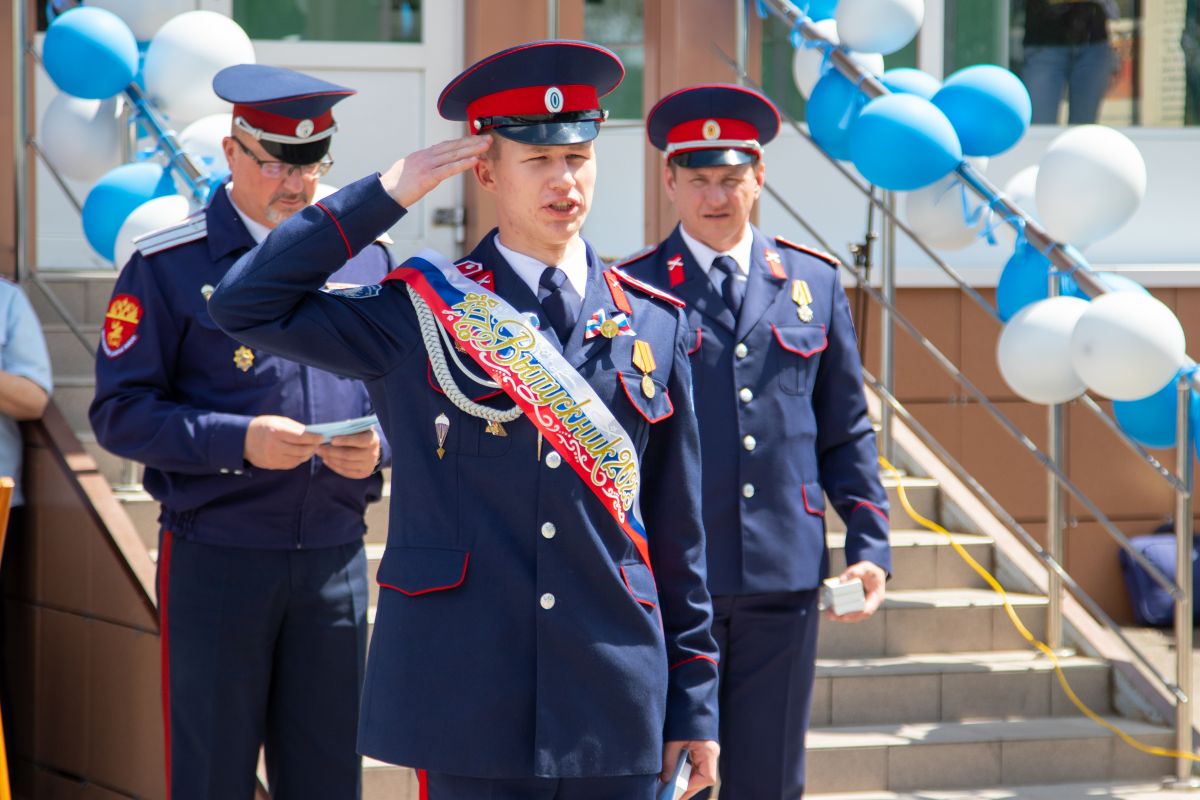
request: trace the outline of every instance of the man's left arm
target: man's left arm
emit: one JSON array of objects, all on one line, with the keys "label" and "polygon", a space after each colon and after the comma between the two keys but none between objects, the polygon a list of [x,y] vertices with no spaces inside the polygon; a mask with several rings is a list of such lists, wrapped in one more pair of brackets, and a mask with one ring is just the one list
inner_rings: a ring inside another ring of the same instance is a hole
[{"label": "man's left arm", "polygon": [[47,348],[38,319],[27,297],[19,287],[11,286],[5,323],[5,337],[0,357],[0,413],[16,420],[33,420],[42,417],[52,389],[51,367]]},{"label": "man's left arm", "polygon": [[875,433],[868,415],[856,336],[845,292],[835,275],[830,300],[832,307],[827,349],[822,353],[813,393],[820,481],[847,529],[845,549],[848,568],[839,578],[861,578],[866,594],[866,606],[863,612],[837,617],[843,621],[855,621],[871,616],[883,601],[885,580],[891,570],[887,496],[880,480]]},{"label": "man's left arm", "polygon": [[716,775],[718,724],[718,651],[711,633],[712,605],[707,587],[704,536],[700,502],[700,445],[697,421],[692,404],[691,370],[683,333],[686,329],[680,314],[668,390],[675,411],[670,417],[653,425],[642,463],[642,509],[657,587],[668,655],[668,693],[664,737],[666,741],[664,770],[670,771],[680,750],[687,748],[695,766],[689,792],[711,784]]}]

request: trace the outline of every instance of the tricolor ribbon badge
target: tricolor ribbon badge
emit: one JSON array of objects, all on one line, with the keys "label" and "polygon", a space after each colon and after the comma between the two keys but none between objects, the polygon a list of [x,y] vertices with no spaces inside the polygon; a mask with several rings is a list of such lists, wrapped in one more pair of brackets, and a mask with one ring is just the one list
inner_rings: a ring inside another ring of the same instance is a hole
[{"label": "tricolor ribbon badge", "polygon": [[587,322],[585,328],[585,341],[600,335],[610,339],[620,335],[635,335],[628,317],[624,312],[614,312],[610,315],[603,309],[598,309]]}]

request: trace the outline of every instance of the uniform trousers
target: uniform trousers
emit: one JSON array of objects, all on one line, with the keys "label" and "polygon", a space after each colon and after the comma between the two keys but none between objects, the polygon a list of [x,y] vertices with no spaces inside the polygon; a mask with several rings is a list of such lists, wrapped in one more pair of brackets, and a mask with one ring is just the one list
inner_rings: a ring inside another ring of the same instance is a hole
[{"label": "uniform trousers", "polygon": [[550,778],[537,778],[504,780],[473,778],[419,771],[420,800],[655,800],[656,792],[661,785],[657,774],[609,777],[556,779]]},{"label": "uniform trousers", "polygon": [[815,666],[818,625],[818,589],[794,592],[713,597],[713,632],[720,651],[720,800],[798,800],[804,793],[804,743],[810,716]]},{"label": "uniform trousers", "polygon": [[169,800],[252,800],[259,749],[264,746],[270,794],[276,800],[361,798],[361,760],[356,751],[358,708],[364,672],[368,596],[365,552],[362,542],[308,550],[259,550],[216,546],[182,539],[164,531],[159,538],[158,585]]}]

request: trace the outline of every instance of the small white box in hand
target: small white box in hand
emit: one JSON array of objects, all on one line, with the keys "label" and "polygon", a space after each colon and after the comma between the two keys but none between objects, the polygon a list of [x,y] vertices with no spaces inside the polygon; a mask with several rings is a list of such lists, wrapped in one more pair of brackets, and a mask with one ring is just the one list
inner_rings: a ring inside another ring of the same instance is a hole
[{"label": "small white box in hand", "polygon": [[859,612],[865,608],[865,597],[862,582],[857,578],[843,582],[836,578],[824,580],[821,590],[821,608],[829,610],[838,616]]}]

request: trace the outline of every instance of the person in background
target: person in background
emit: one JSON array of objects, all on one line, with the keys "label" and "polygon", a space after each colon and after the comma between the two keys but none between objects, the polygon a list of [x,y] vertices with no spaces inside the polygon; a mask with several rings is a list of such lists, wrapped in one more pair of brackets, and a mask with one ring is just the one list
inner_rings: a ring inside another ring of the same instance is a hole
[{"label": "person in background", "polygon": [[[104,323],[90,420],[102,447],[145,465],[144,486],[162,504],[158,575],[169,796],[174,800],[249,800],[254,796],[259,748],[264,744],[269,788],[277,800],[355,798],[361,793],[361,760],[354,749],[366,648],[368,592],[363,538],[367,505],[381,498],[384,450],[375,429],[325,440],[305,425],[362,417],[372,410],[363,385],[233,340],[219,329],[208,312],[209,297],[231,266],[279,224],[308,206],[329,167],[334,105],[355,92],[290,70],[260,65],[239,65],[222,70],[212,81],[216,94],[233,103],[233,126],[223,145],[233,180],[215,191],[206,208],[176,225],[140,238],[137,251],[118,277]],[[377,283],[394,265],[386,248],[373,241],[328,279],[337,286]]]},{"label": "person in background", "polygon": [[1068,125],[1087,124],[1097,122],[1101,102],[1112,79],[1117,63],[1109,39],[1108,22],[1118,14],[1113,0],[1025,0],[1024,65],[1021,76],[1032,99],[1032,123],[1057,125],[1060,105],[1065,93],[1068,103]]}]

